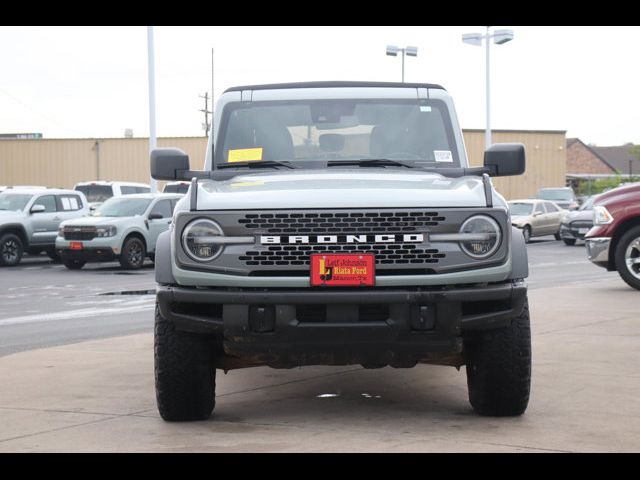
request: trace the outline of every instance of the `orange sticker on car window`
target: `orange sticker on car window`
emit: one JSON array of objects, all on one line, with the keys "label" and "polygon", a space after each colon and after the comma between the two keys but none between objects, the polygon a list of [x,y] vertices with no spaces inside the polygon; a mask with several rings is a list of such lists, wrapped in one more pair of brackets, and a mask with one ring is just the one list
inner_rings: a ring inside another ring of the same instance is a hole
[{"label": "orange sticker on car window", "polygon": [[258,161],[262,160],[263,148],[259,147],[257,148],[236,149],[228,151],[228,163],[242,162],[249,161]]}]

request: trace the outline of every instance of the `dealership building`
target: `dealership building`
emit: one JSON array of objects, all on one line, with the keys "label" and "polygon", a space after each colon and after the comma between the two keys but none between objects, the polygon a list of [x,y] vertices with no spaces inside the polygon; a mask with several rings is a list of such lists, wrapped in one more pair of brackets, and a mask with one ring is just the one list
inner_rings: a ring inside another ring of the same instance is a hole
[{"label": "dealership building", "polygon": [[[149,138],[88,138],[78,139],[12,138],[0,137],[0,185],[40,185],[50,187],[71,188],[78,182],[96,180],[109,180],[149,182]],[[493,143],[518,142],[525,144],[527,167],[524,176],[493,178],[496,188],[508,199],[532,197],[540,187],[563,187],[566,180],[566,132],[555,130],[492,130]],[[157,140],[158,147],[174,147],[182,149],[189,155],[192,169],[203,168],[207,141],[207,137],[164,137]],[[463,130],[467,153],[472,166],[482,165],[484,148],[484,130]]]}]

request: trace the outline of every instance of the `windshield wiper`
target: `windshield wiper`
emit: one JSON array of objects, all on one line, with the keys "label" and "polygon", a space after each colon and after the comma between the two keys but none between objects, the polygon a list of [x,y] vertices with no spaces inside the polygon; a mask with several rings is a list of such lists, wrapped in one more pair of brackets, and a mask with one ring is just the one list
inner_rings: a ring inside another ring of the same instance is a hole
[{"label": "windshield wiper", "polygon": [[270,167],[276,167],[280,166],[291,169],[295,169],[295,167],[289,162],[270,160],[266,161],[260,161],[238,162],[222,164],[217,165],[216,169],[234,168],[241,167],[255,168]]},{"label": "windshield wiper", "polygon": [[348,165],[355,165],[363,167],[388,166],[394,166],[410,168],[415,168],[415,166],[411,164],[406,163],[395,160],[381,158],[379,159],[346,160],[344,161],[336,160],[332,160],[327,162],[327,167],[335,166]]}]

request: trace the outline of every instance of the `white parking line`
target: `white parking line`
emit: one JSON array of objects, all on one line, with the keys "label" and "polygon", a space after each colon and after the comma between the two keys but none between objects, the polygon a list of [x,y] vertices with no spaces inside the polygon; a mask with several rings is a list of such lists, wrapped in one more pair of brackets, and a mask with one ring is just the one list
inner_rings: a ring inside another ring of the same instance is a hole
[{"label": "white parking line", "polygon": [[22,324],[28,323],[45,322],[99,316],[106,316],[115,314],[143,312],[152,311],[154,307],[155,298],[148,299],[142,304],[127,306],[105,308],[104,306],[93,308],[87,308],[74,310],[70,310],[52,313],[44,313],[22,316],[8,318],[0,320],[0,326]]}]

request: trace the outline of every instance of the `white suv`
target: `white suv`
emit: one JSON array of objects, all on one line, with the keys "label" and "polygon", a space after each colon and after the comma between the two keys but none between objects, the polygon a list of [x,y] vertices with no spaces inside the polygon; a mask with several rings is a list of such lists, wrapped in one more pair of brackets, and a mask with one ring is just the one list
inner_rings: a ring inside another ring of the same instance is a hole
[{"label": "white suv", "polygon": [[117,196],[150,192],[150,185],[141,183],[117,181],[90,181],[88,182],[82,182],[78,183],[74,186],[74,190],[81,191],[86,197],[91,210],[93,210],[109,198]]}]

